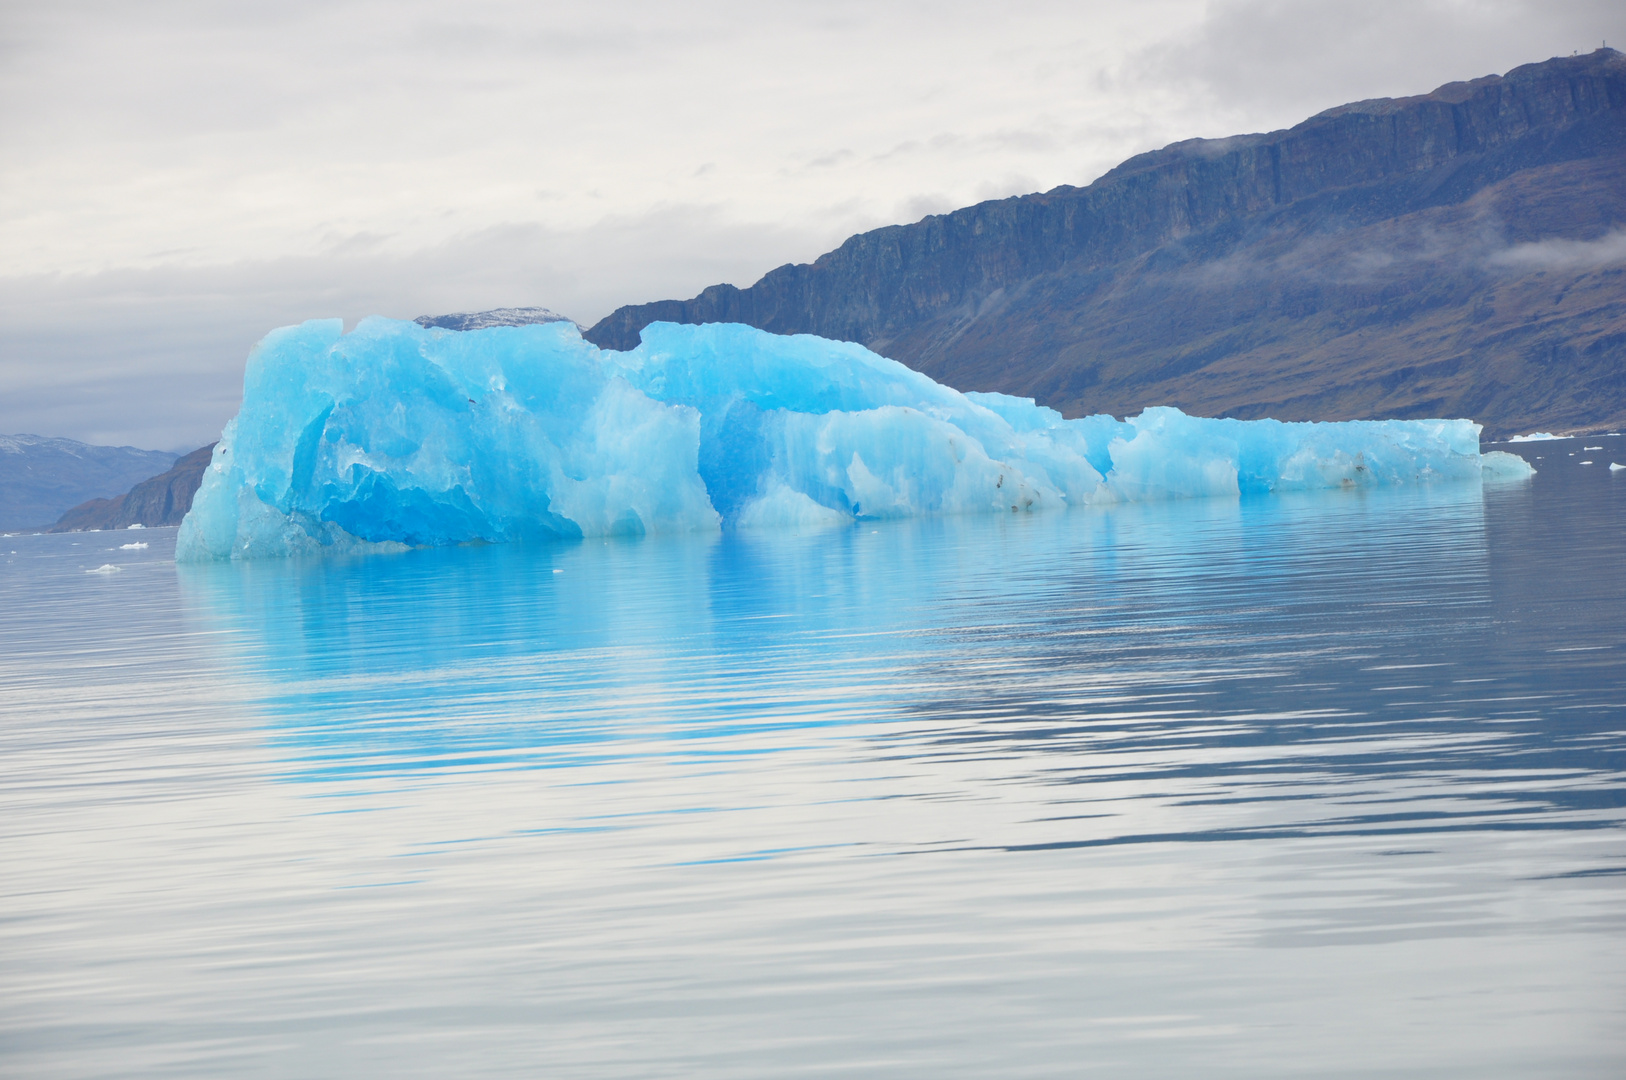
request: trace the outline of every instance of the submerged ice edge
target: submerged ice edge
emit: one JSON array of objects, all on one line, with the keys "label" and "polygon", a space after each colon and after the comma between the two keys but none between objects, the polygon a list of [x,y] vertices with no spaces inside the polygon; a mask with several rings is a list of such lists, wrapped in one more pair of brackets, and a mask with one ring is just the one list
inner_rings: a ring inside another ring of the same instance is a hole
[{"label": "submerged ice edge", "polygon": [[1530,467],[1514,454],[1479,452],[1479,426],[1467,419],[1306,423],[1198,418],[1161,406],[1124,420],[1102,415],[1070,420],[1028,398],[957,391],[855,344],[805,336],[778,336],[737,324],[652,324],[632,352],[599,351],[568,322],[457,332],[374,318],[345,335],[338,319],[273,330],[249,356],[242,409],[227,426],[178,538],[177,556],[192,561],[496,541],[786,526],[831,527],[859,519],[1038,510],[1105,503],[1473,478],[1529,476]]}]

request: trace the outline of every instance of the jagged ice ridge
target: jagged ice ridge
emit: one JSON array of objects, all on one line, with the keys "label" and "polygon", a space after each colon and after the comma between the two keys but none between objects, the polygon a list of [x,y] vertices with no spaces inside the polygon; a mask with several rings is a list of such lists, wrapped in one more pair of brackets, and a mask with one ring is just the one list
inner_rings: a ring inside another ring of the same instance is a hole
[{"label": "jagged ice ridge", "polygon": [[651,324],[631,352],[600,351],[567,321],[459,332],[374,317],[345,335],[340,320],[313,321],[267,334],[248,359],[242,411],[228,424],[178,538],[178,558],[191,561],[493,541],[779,526],[833,526],[865,518],[1037,510],[1111,502],[1530,474],[1516,455],[1479,453],[1479,426],[1467,420],[1300,423],[1195,418],[1172,408],[1151,408],[1126,421],[1103,415],[1070,420],[1025,398],[956,391],[861,346],[809,336],[780,337],[739,324]]}]

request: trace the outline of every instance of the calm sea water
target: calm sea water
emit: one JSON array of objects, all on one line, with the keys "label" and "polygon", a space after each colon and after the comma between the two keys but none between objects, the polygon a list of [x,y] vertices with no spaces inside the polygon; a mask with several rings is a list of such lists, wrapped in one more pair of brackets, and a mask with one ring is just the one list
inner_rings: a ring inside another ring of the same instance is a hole
[{"label": "calm sea water", "polygon": [[457,1077],[1600,1076],[1626,1075],[1626,478],[1626,437],[1522,445],[1541,471],[1533,482],[1168,504],[1030,517],[869,524],[842,531],[424,551],[396,556],[177,568],[173,530],[0,538],[0,1071],[9,1076]]}]

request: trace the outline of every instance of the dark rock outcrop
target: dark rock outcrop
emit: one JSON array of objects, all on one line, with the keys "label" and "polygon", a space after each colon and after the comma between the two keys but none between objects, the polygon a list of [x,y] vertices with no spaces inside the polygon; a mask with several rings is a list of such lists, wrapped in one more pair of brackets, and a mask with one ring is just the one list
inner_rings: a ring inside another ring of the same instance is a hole
[{"label": "dark rock outcrop", "polygon": [[49,529],[52,533],[126,528],[134,524],[150,527],[179,525],[191,506],[193,498],[211,461],[214,443],[181,457],[169,471],[138,483],[126,493],[110,499],[93,499],[69,510]]},{"label": "dark rock outcrop", "polygon": [[168,452],[86,444],[75,440],[21,434],[0,436],[0,530],[42,529],[70,507],[96,496],[110,496],[128,489],[132,484],[170,466],[178,456]]},{"label": "dark rock outcrop", "polygon": [[1588,55],[1551,60],[1409,98],[1366,101],[1330,109],[1286,131],[1180,143],[1128,160],[1090,185],[995,201],[855,236],[811,264],[781,266],[747,289],[714,285],[693,299],[622,307],[585,335],[603,347],[630,349],[647,323],[738,321],[783,334],[805,332],[862,343],[957,387],[1030,395],[1071,415],[1174,404],[1197,414],[1319,419],[1469,415],[1499,434],[1534,427],[1577,429],[1626,422],[1626,56],[1604,48]]}]

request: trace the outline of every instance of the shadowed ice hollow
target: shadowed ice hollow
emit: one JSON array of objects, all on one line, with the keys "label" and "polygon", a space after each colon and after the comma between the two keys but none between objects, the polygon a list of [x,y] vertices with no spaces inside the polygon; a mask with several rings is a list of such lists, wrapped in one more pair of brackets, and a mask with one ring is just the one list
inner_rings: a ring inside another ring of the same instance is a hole
[{"label": "shadowed ice hollow", "polygon": [[649,325],[638,348],[624,353],[597,349],[568,321],[459,332],[374,317],[345,335],[339,320],[313,321],[267,334],[248,360],[242,410],[227,426],[178,539],[178,558],[191,561],[510,540],[789,526],[835,527],[857,519],[1038,510],[1105,503],[1530,473],[1513,454],[1479,454],[1479,426],[1467,420],[1295,423],[1196,418],[1162,406],[1125,420],[1099,415],[1071,420],[1026,398],[956,391],[858,345],[808,336],[778,336],[738,324]]}]

